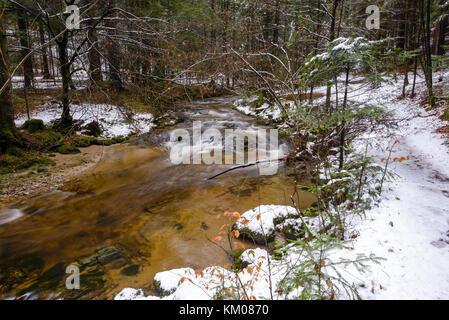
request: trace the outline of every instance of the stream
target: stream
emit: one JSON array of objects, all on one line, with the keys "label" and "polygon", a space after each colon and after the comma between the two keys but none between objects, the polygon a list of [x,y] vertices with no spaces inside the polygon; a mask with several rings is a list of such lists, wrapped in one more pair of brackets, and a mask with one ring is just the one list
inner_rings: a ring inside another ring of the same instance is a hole
[{"label": "stream", "polygon": [[[203,129],[211,127],[219,128],[250,129],[265,128],[254,120],[232,109],[230,98],[215,98],[191,103],[178,115],[183,120],[174,127],[141,136],[134,143],[117,145],[104,149],[104,154],[97,165],[82,175],[68,182],[59,190],[30,199],[19,207],[12,206],[0,212],[0,298],[47,299],[63,298],[68,299],[111,299],[124,287],[142,288],[152,294],[153,277],[157,272],[184,267],[199,269],[216,264],[222,265],[231,262],[225,252],[208,240],[218,235],[222,226],[231,222],[222,214],[227,211],[242,213],[263,204],[289,205],[294,182],[281,165],[276,176],[260,176],[257,166],[235,170],[211,180],[206,179],[227,169],[230,165],[199,165],[187,164],[175,165],[171,163],[167,147],[170,131],[178,128],[191,128],[193,121],[201,121]],[[67,265],[80,266],[80,290],[68,290],[65,285]],[[307,207],[315,201],[312,195],[303,192],[299,196],[301,209]],[[242,241],[237,245],[243,248],[254,247],[252,243]],[[286,150],[287,146],[280,141],[280,149]]]}]

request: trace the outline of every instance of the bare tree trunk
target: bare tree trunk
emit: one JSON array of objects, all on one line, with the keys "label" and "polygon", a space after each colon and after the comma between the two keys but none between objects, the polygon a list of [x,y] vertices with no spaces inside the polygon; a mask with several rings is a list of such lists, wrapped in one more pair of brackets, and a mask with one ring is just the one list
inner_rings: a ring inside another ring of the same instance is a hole
[{"label": "bare tree trunk", "polygon": [[[444,55],[445,51],[444,47],[447,29],[448,25],[448,21],[447,17],[438,21],[436,24],[433,39],[432,51],[434,55]],[[444,5],[444,0],[440,0],[440,5]]]},{"label": "bare tree trunk", "polygon": [[102,81],[101,64],[100,55],[98,49],[98,38],[96,28],[92,25],[88,32],[88,42],[90,49],[88,53],[89,67],[90,81],[93,83],[97,83]]},{"label": "bare tree trunk", "polygon": [[432,64],[431,39],[431,20],[430,22],[431,16],[431,0],[422,0],[422,16],[424,27],[424,57],[423,68],[425,72],[427,88],[428,90],[428,95],[430,106],[433,108],[435,104],[435,99],[433,93],[433,81]]},{"label": "bare tree trunk", "polygon": [[[10,83],[0,96],[0,154],[14,153],[14,148],[20,144],[20,138],[14,123],[14,110],[10,94],[11,90],[11,85]],[[9,80],[8,52],[7,51],[8,46],[6,33],[3,27],[3,20],[0,16],[0,48],[1,52],[0,63],[0,84],[2,85]],[[0,8],[3,13],[3,8],[4,4],[3,3]]]},{"label": "bare tree trunk", "polygon": [[[46,47],[41,50],[42,54],[42,58],[43,78],[46,79],[51,79],[51,77],[49,69],[49,64],[47,54],[47,49]],[[42,23],[39,23],[39,28],[40,42],[42,46],[45,42],[45,35]]]},{"label": "bare tree trunk", "polygon": [[[334,0],[333,2],[332,13],[330,31],[329,37],[329,41],[331,42],[335,40],[335,36],[336,14],[337,10],[340,0]],[[331,84],[327,84],[326,99],[326,107],[329,111],[331,108],[331,93],[332,89],[331,88]]]},{"label": "bare tree trunk", "polygon": [[[340,147],[339,164],[339,168],[342,169],[344,164],[344,155],[345,135],[345,130],[346,122],[343,117],[342,125],[341,124],[340,143]],[[349,83],[350,67],[348,66],[346,70],[345,87],[344,99],[343,101],[342,110],[343,116],[344,118],[344,113],[346,109],[347,103],[348,91]]]},{"label": "bare tree trunk", "polygon": [[62,105],[63,109],[60,126],[62,128],[66,128],[72,124],[72,118],[70,114],[70,100],[69,96],[70,84],[70,66],[67,55],[68,35],[68,31],[65,31],[61,39],[57,41],[59,55],[60,69],[62,81]]},{"label": "bare tree trunk", "polygon": [[[31,50],[31,44],[29,40],[28,31],[28,23],[26,15],[24,11],[18,11],[18,25],[20,41],[21,50],[22,58],[24,58]],[[24,83],[25,87],[30,88],[32,87],[33,73],[33,63],[31,55],[29,58],[25,60],[23,64],[24,78]]]},{"label": "bare tree trunk", "polygon": [[[109,71],[109,78],[111,82],[111,88],[115,90],[120,91],[122,88],[121,74],[120,53],[119,54],[120,49],[118,45],[118,40],[113,37],[116,35],[116,27],[114,23],[111,19],[107,19],[106,24],[108,28],[108,35],[109,39],[107,45],[107,55]],[[109,8],[111,9],[115,7],[115,0],[109,0]]]}]

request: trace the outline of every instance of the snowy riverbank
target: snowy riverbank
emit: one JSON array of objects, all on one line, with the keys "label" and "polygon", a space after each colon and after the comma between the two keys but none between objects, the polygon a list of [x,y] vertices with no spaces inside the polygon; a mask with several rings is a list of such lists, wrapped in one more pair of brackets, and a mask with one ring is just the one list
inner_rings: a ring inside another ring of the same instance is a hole
[{"label": "snowy riverbank", "polygon": [[[354,218],[351,224],[358,236],[351,241],[347,248],[331,250],[327,259],[329,268],[323,272],[332,275],[338,270],[357,290],[361,299],[449,299],[449,274],[446,267],[449,257],[449,158],[447,138],[434,131],[445,124],[418,104],[418,99],[398,99],[401,93],[401,82],[384,85],[374,90],[358,91],[363,84],[353,84],[350,99],[363,103],[375,103],[394,113],[398,126],[393,132],[386,129],[379,130],[369,137],[373,141],[367,153],[380,165],[387,154],[387,147],[397,140],[391,157],[406,160],[393,162],[390,168],[398,178],[386,183],[380,204],[366,213],[366,219]],[[267,251],[260,249],[246,250],[240,259],[249,265],[237,274],[221,267],[210,267],[200,271],[187,268],[165,271],[157,274],[155,280],[166,295],[163,299],[216,299],[217,292],[241,293],[232,289],[238,280],[248,288],[247,296],[259,299],[276,299],[297,298],[301,296],[301,286],[295,291],[285,293],[278,290],[277,286],[292,265],[308,258],[291,246],[285,259],[279,260],[268,259]],[[354,259],[361,254],[383,258],[380,264],[368,263],[370,269],[361,274],[353,264],[338,262]],[[146,296],[141,289],[125,288],[118,294],[115,299],[159,299],[162,297]],[[268,228],[273,224],[273,218],[280,214],[267,211],[258,216]],[[353,298],[341,289],[335,298]],[[355,146],[365,147],[365,136],[355,142]],[[418,93],[424,93],[424,84],[422,80],[418,84]],[[237,102],[237,109],[244,109],[241,100]]]}]

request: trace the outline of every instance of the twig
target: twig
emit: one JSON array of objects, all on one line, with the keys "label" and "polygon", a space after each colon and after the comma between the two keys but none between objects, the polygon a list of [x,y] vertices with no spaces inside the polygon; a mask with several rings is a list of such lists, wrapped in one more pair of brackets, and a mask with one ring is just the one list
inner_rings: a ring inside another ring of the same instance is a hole
[{"label": "twig", "polygon": [[287,159],[283,158],[279,158],[277,159],[263,160],[259,160],[253,163],[236,166],[221,172],[215,175],[208,178],[207,179],[207,180],[211,180],[215,178],[225,174],[231,171],[235,170],[252,166],[262,163],[274,161],[284,161]]}]

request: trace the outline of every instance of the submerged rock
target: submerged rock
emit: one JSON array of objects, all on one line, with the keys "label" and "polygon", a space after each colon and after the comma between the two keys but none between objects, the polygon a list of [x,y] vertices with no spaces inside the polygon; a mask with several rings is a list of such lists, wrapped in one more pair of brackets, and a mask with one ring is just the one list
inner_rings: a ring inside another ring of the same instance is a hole
[{"label": "submerged rock", "polygon": [[122,257],[122,252],[119,248],[112,246],[108,246],[98,250],[93,254],[89,256],[78,259],[78,261],[82,266],[98,264],[99,263],[103,265],[111,262],[121,257]]},{"label": "submerged rock", "polygon": [[139,265],[135,264],[130,266],[129,266],[122,269],[120,272],[121,275],[130,276],[135,276],[139,271]]},{"label": "submerged rock", "polygon": [[178,223],[174,225],[174,228],[177,230],[182,230],[183,229],[183,225],[180,223]]}]

